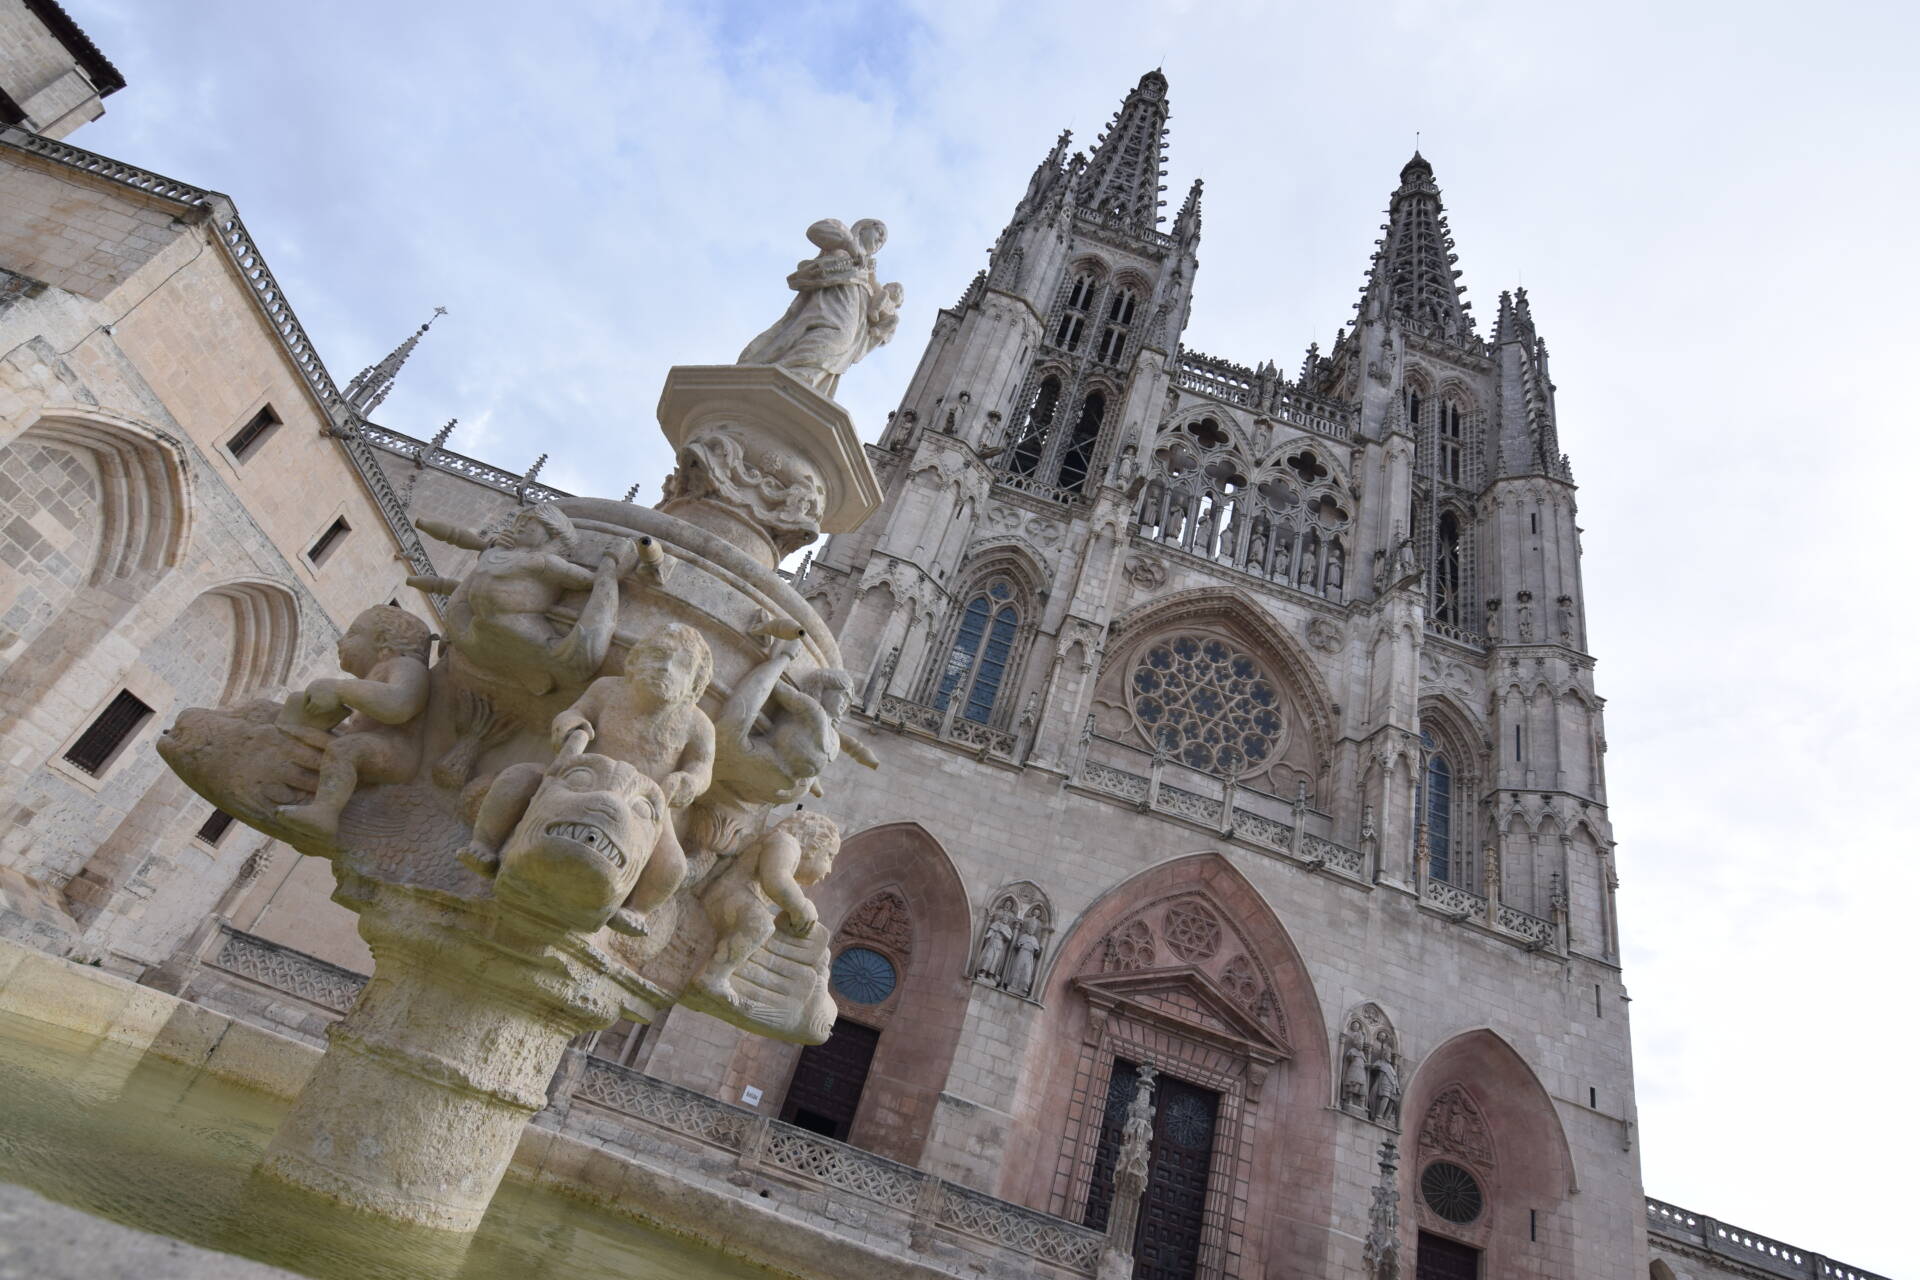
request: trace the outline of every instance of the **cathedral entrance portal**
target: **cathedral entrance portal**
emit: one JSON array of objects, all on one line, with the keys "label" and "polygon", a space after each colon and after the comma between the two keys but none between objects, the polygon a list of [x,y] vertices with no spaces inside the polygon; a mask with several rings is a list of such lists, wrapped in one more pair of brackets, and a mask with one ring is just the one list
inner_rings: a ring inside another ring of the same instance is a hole
[{"label": "cathedral entrance portal", "polygon": [[1415,1280],[1479,1280],[1479,1249],[1423,1231],[1419,1233]]},{"label": "cathedral entrance portal", "polygon": [[826,1041],[802,1050],[779,1119],[839,1141],[846,1141],[851,1130],[879,1038],[879,1031],[840,1018]]},{"label": "cathedral entrance portal", "polygon": [[[1133,1247],[1135,1259],[1134,1280],[1189,1280],[1197,1274],[1219,1100],[1218,1093],[1163,1074],[1153,1089],[1155,1117],[1148,1176]],[[1111,1207],[1113,1176],[1129,1101],[1133,1098],[1139,1071],[1134,1063],[1119,1059],[1114,1062],[1085,1220],[1088,1226],[1105,1227]]]}]

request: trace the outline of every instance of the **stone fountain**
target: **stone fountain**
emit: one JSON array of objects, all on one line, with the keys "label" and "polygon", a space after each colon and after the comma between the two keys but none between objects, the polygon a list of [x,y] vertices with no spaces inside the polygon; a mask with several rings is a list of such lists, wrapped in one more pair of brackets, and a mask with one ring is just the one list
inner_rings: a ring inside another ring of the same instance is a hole
[{"label": "stone fountain", "polygon": [[344,676],[318,680],[283,701],[184,711],[159,744],[167,763],[201,795],[249,825],[333,864],[337,901],[356,912],[375,970],[269,1148],[262,1172],[392,1220],[463,1231],[478,1225],[570,1039],[623,1016],[646,1023],[681,1003],[768,1037],[818,1044],[832,1029],[828,942],[806,890],[830,872],[840,835],[823,811],[798,808],[842,751],[872,766],[872,753],[840,728],[854,689],[828,627],[775,571],[779,559],[822,533],[854,529],[878,506],[879,488],[847,414],[831,397],[843,372],[893,333],[901,291],[874,276],[884,225],[824,220],[806,232],[820,251],[789,276],[793,305],[731,365],[672,368],[658,410],[678,464],[656,509],[591,498],[523,506],[502,526],[476,531],[420,520],[428,536],[480,553],[464,579],[414,578],[411,584],[444,597],[444,637],[395,605],[362,612],[338,644]]}]

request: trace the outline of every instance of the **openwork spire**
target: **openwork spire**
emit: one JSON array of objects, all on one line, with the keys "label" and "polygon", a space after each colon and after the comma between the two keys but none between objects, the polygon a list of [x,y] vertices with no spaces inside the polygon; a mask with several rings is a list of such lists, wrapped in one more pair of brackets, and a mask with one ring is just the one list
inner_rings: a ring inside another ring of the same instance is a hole
[{"label": "openwork spire", "polygon": [[390,392],[398,373],[434,320],[447,313],[445,307],[436,307],[432,316],[383,359],[355,376],[346,388],[345,394],[348,404],[362,417],[369,416]]},{"label": "openwork spire", "polygon": [[1166,78],[1156,69],[1143,76],[1134,90],[1128,94],[1106,131],[1101,135],[1078,181],[1076,196],[1080,206],[1091,213],[1137,230],[1154,230],[1160,222],[1165,173],[1168,108]]},{"label": "openwork spire", "polygon": [[1385,234],[1375,255],[1366,293],[1385,311],[1413,324],[1424,333],[1454,341],[1468,341],[1475,333],[1469,304],[1463,300],[1454,242],[1449,231],[1439,191],[1428,163],[1417,151],[1400,172],[1400,182],[1392,197]]}]

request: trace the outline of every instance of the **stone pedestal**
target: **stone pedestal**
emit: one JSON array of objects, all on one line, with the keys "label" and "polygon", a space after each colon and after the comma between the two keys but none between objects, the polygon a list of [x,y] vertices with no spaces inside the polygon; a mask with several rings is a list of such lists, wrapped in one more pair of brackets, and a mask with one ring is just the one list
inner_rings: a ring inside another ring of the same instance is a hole
[{"label": "stone pedestal", "polygon": [[463,1232],[477,1227],[509,1164],[526,1121],[547,1104],[547,1084],[573,1036],[611,1024],[633,997],[613,975],[613,964],[580,947],[542,945],[509,918],[430,893],[388,888],[361,919],[376,961],[374,976],[344,1020],[330,1029],[328,1052],[269,1147],[262,1169],[274,1177],[385,1218]]}]

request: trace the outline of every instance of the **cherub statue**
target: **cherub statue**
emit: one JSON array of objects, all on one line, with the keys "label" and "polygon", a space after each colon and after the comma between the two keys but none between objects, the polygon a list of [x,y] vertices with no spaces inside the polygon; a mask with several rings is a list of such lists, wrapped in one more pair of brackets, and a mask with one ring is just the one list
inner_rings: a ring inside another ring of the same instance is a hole
[{"label": "cherub statue", "polygon": [[754,633],[776,640],[770,655],[737,684],[716,721],[717,788],[745,805],[779,805],[803,799],[816,788],[816,781],[843,749],[870,768],[879,763],[869,748],[838,727],[853,702],[853,678],[847,671],[818,669],[792,681],[782,680],[800,650],[798,624],[784,620],[757,623]]},{"label": "cherub statue", "polygon": [[735,971],[772,937],[777,928],[796,937],[807,937],[817,923],[817,911],[803,890],[828,876],[841,839],[836,824],[822,814],[800,811],[784,819],[736,855],[702,895],[702,904],[718,939],[710,958],[693,983],[714,1000],[733,1006],[742,1002],[731,981]]},{"label": "cherub statue", "polygon": [[[577,686],[591,679],[604,660],[613,637],[618,606],[618,580],[645,565],[658,577],[664,566],[662,551],[649,540],[622,539],[590,570],[572,562],[580,540],[572,521],[554,503],[544,502],[520,510],[504,527],[489,534],[423,518],[415,521],[423,533],[448,544],[481,552],[477,563],[463,581],[431,576],[408,577],[409,584],[432,593],[452,593],[447,612],[452,646],[480,667],[509,674],[533,693],[543,694],[562,684]],[[560,629],[547,615],[567,592],[590,592],[576,622]]]},{"label": "cherub statue", "polygon": [[[697,703],[712,677],[712,654],[697,629],[670,621],[645,632],[629,649],[622,676],[597,678],[575,702],[552,720],[551,733],[557,770],[592,744],[596,753],[630,765],[660,786],[668,811],[645,866],[630,896],[608,923],[615,931],[637,936],[646,933],[646,916],[677,890],[686,873],[686,859],[673,826],[672,813],[694,802],[712,782],[715,729]],[[484,876],[497,871],[501,844],[522,820],[531,799],[550,770],[525,762],[508,767],[495,778],[479,808],[470,843],[457,854],[463,863]]]},{"label": "cherub statue", "polygon": [[[339,662],[350,678],[333,677],[316,680],[287,700],[279,720],[281,727],[313,745],[324,744],[315,795],[307,803],[279,806],[278,816],[287,826],[329,840],[335,835],[342,810],[359,785],[407,782],[418,768],[421,744],[417,725],[410,724],[426,707],[429,691],[428,662],[431,636],[426,623],[395,605],[377,605],[360,613],[337,644]],[[324,733],[344,720],[346,729],[335,736]]]},{"label": "cherub statue", "polygon": [[806,237],[823,252],[799,264],[786,283],[797,293],[783,317],[744,348],[737,364],[781,366],[823,394],[832,397],[842,374],[872,350],[888,341],[896,330],[903,290],[897,283],[879,287],[872,259],[886,241],[886,226],[876,219],[862,219],[850,229],[836,219],[821,219],[807,228]]}]

